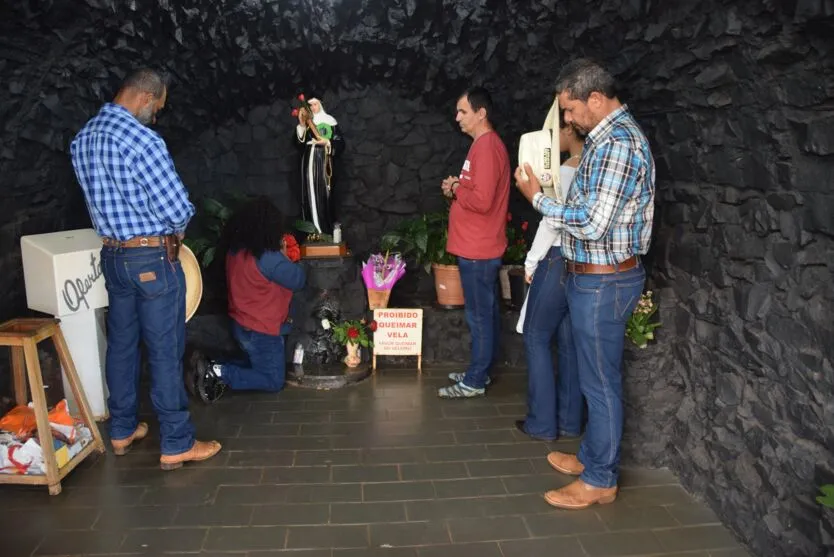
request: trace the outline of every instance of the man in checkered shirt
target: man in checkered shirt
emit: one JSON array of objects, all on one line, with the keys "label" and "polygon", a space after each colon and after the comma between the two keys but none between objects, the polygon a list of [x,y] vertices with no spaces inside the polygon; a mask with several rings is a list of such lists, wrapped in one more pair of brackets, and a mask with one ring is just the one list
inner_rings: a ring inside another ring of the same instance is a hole
[{"label": "man in checkered shirt", "polygon": [[543,195],[538,181],[527,164],[523,173],[517,168],[515,176],[518,188],[548,222],[562,231],[562,253],[566,263],[566,306],[554,317],[558,322],[569,310],[578,358],[580,385],[589,407],[588,422],[578,455],[553,451],[547,459],[556,470],[580,478],[563,488],[545,493],[546,501],[557,508],[575,509],[612,502],[616,499],[623,421],[621,368],[626,323],[641,296],[646,275],[639,256],[648,252],[652,228],[655,188],[655,168],[648,140],[626,107],[617,98],[614,79],[604,68],[591,61],[580,59],[567,64],[557,79],[556,90],[565,121],[587,135],[583,154],[564,204]]},{"label": "man in checkered shirt", "polygon": [[110,435],[114,452],[121,456],[148,433],[148,424],[138,421],[137,387],[140,371],[140,338],[146,346],[151,376],[151,399],[160,423],[161,452],[160,467],[165,470],[180,468],[184,462],[209,459],[221,449],[219,442],[196,441],[183,382],[182,364],[185,342],[185,278],[176,252],[194,210],[162,138],[147,126],[155,121],[167,98],[167,84],[161,74],[149,69],[140,69],[127,77],[113,102],[105,104],[77,135],[71,145],[72,164],[83,191],[93,227],[102,238],[101,264],[108,294],[106,376],[109,393]]}]

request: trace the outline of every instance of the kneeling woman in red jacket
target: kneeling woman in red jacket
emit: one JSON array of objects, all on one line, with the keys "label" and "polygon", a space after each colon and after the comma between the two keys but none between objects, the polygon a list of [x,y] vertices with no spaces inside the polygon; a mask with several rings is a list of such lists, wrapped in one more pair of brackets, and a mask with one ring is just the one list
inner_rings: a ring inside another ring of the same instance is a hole
[{"label": "kneeling woman in red jacket", "polygon": [[293,292],[303,289],[306,280],[304,268],[296,262],[300,257],[299,249],[291,235],[284,235],[282,225],[285,218],[268,198],[262,197],[248,203],[229,220],[226,230],[228,249],[225,262],[228,294],[228,309],[232,322],[232,334],[248,357],[248,362],[212,362],[197,354],[193,361],[194,385],[197,396],[207,403],[215,402],[226,388],[237,390],[280,391],[285,385],[285,335],[289,333],[290,325],[289,315]]}]

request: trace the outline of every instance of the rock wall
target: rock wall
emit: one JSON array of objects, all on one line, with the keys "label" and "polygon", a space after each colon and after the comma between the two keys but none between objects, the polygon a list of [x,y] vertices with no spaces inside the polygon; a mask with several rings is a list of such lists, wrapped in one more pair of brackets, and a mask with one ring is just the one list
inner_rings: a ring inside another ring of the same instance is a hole
[{"label": "rock wall", "polygon": [[[548,107],[553,75],[567,58],[584,53],[603,59],[622,81],[623,95],[650,136],[658,167],[657,227],[649,264],[664,323],[653,348],[627,354],[627,447],[643,447],[636,457],[673,467],[688,487],[705,498],[757,555],[825,555],[826,523],[813,497],[819,484],[834,482],[834,439],[832,293],[834,128],[833,9],[830,0],[734,1],[573,0],[534,2],[359,0],[354,2],[155,0],[56,0],[4,4],[0,9],[0,197],[0,288],[5,293],[0,319],[25,312],[19,249],[19,235],[86,225],[86,215],[66,156],[70,138],[113,92],[128,67],[146,63],[164,66],[173,76],[170,104],[159,125],[195,198],[234,191],[267,193],[281,200],[294,196],[289,141],[288,100],[305,87],[324,92],[326,108],[343,121],[348,142],[340,202],[348,241],[357,251],[371,247],[377,234],[399,218],[431,208],[436,171],[453,173],[467,144],[450,124],[455,96],[470,83],[486,84],[495,92],[498,126],[514,154],[517,134],[539,126]],[[425,292],[419,281],[408,288]],[[514,194],[514,211],[523,205]]]}]

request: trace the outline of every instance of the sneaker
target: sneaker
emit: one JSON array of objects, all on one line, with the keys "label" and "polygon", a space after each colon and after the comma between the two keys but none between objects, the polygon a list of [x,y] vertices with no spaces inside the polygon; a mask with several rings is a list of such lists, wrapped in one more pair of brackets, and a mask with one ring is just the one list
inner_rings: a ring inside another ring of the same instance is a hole
[{"label": "sneaker", "polygon": [[440,398],[454,399],[463,398],[470,398],[485,395],[485,389],[481,388],[482,389],[473,388],[466,385],[462,382],[458,382],[450,386],[441,388],[437,391]]},{"label": "sneaker", "polygon": [[[456,383],[462,382],[465,376],[465,372],[453,372],[448,375],[448,377],[450,380]],[[491,377],[487,376],[485,384],[488,385],[491,383]]]},{"label": "sneaker", "polygon": [[194,351],[189,359],[190,369],[188,375],[190,376],[186,383],[192,395],[207,404],[215,403],[223,394],[226,386],[221,379],[221,365],[213,361],[209,360],[199,351]]}]

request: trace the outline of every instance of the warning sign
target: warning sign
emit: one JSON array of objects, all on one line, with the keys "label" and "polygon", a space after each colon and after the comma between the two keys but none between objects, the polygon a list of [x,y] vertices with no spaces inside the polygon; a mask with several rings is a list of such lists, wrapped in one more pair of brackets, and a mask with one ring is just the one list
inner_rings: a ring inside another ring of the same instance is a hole
[{"label": "warning sign", "polygon": [[418,356],[418,369],[421,365],[423,318],[423,309],[397,308],[374,309],[374,319],[378,325],[373,338],[374,346],[374,369],[376,365],[376,355]]}]

